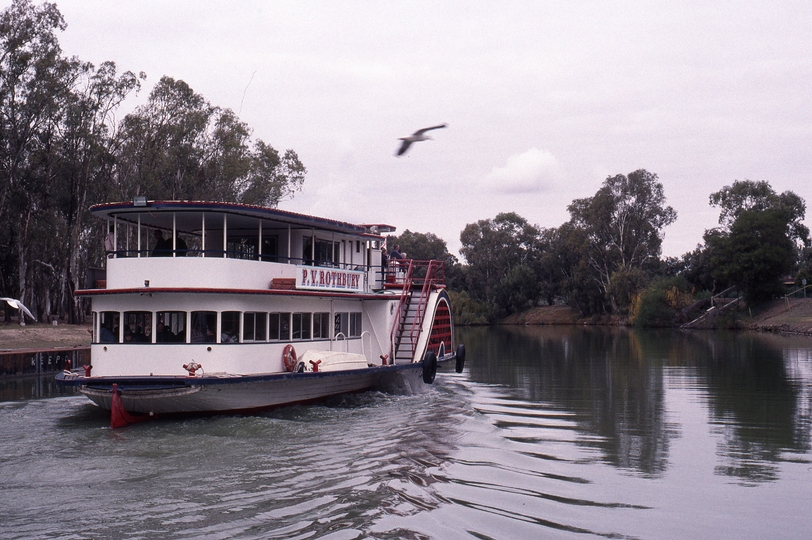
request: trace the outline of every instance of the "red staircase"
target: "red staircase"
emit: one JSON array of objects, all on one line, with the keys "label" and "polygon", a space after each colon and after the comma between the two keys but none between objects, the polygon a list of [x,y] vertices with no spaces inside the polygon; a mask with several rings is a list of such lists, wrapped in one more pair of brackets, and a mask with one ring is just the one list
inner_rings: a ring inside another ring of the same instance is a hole
[{"label": "red staircase", "polygon": [[444,284],[444,266],[442,262],[434,260],[425,261],[409,260],[407,261],[397,261],[400,265],[398,270],[394,270],[395,276],[394,283],[389,282],[388,287],[401,289],[401,294],[394,322],[390,334],[390,356],[395,363],[405,363],[413,360],[426,312],[430,294],[436,287]]}]

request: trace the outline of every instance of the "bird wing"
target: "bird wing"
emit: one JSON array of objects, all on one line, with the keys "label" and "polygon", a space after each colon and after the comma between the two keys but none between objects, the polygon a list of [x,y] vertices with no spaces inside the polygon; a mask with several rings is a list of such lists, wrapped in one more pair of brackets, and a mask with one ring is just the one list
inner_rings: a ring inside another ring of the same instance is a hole
[{"label": "bird wing", "polygon": [[444,128],[448,127],[447,126],[447,124],[443,123],[445,124],[424,128],[419,130],[414,133],[413,135],[421,135],[426,132],[432,130]]},{"label": "bird wing", "polygon": [[23,305],[20,301],[12,298],[2,297],[0,300],[6,301],[12,308],[21,310],[27,315],[34,321],[36,322],[36,319],[27,307]]},{"label": "bird wing", "polygon": [[403,140],[403,142],[400,148],[397,153],[397,156],[403,155],[408,149],[412,143],[411,141],[407,140]]}]

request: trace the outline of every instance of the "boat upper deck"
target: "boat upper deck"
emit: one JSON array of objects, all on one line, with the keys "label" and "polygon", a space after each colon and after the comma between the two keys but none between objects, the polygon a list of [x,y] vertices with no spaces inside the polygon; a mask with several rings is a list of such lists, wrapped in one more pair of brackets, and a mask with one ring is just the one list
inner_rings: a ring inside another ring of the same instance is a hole
[{"label": "boat upper deck", "polygon": [[108,223],[108,235],[105,242],[107,268],[94,271],[87,288],[125,289],[152,288],[259,290],[288,289],[356,293],[368,293],[384,289],[386,281],[381,262],[381,248],[386,234],[396,229],[388,225],[359,225],[275,209],[234,203],[183,201],[146,201],[142,200],[103,204],[92,207],[91,212]]}]

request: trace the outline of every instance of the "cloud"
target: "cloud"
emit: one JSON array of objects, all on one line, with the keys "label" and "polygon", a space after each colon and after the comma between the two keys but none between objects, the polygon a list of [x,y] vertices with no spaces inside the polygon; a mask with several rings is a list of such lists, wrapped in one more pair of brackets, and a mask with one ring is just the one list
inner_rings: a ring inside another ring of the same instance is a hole
[{"label": "cloud", "polygon": [[528,193],[544,191],[550,186],[558,175],[559,165],[557,159],[549,152],[533,147],[523,153],[510,156],[504,167],[494,167],[486,177],[485,182],[492,190],[503,193]]}]

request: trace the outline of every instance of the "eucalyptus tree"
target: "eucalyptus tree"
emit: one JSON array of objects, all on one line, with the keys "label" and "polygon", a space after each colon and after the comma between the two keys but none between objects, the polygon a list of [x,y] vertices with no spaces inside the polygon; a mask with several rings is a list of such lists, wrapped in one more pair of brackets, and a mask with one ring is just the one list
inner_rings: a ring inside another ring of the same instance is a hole
[{"label": "eucalyptus tree", "polygon": [[543,294],[549,304],[553,304],[556,298],[561,298],[570,306],[580,311],[582,315],[603,311],[605,306],[605,298],[596,281],[592,277],[592,271],[588,263],[589,237],[584,229],[577,227],[571,222],[567,222],[556,228],[546,229],[543,233],[543,249],[539,262],[539,274]]},{"label": "eucalyptus tree", "polygon": [[761,211],[780,208],[785,210],[787,223],[787,235],[801,247],[809,244],[809,230],[802,222],[805,215],[805,201],[792,191],[786,191],[778,195],[767,181],[736,180],[731,186],[726,186],[717,192],[711,194],[709,198],[710,205],[720,208],[719,222],[723,231],[730,231],[732,226],[742,213],[748,211]]},{"label": "eucalyptus tree", "polygon": [[747,300],[754,302],[765,301],[782,291],[781,279],[792,272],[800,258],[804,248],[810,246],[809,229],[802,223],[805,213],[805,200],[789,190],[778,195],[767,181],[735,181],[709,196],[710,205],[720,207],[719,227],[705,232],[705,251],[709,254],[705,259],[710,259],[711,273],[715,279],[735,285],[743,292]]},{"label": "eucalyptus tree", "polygon": [[68,313],[69,322],[75,322],[82,317],[79,302],[71,293],[81,287],[81,280],[93,244],[89,235],[93,223],[87,210],[90,203],[106,200],[113,175],[114,161],[114,137],[116,125],[113,113],[127,96],[140,89],[140,80],[145,77],[143,73],[139,77],[129,71],[118,76],[114,62],[104,62],[97,68],[87,62],[81,65],[81,77],[70,93],[64,107],[64,118],[60,125],[58,173],[54,204],[59,230],[64,230],[67,253],[59,259],[59,285],[60,305],[70,306]]},{"label": "eucalyptus tree", "polygon": [[523,265],[534,272],[541,247],[541,231],[537,226],[529,224],[526,219],[515,213],[499,213],[495,218],[466,225],[461,234],[460,238],[462,245],[460,252],[468,264],[466,275],[469,294],[474,298],[485,303],[497,313],[505,309],[509,310],[515,304],[507,290],[512,285],[521,284],[526,293],[533,295],[527,299],[529,305],[535,305],[541,290],[528,285],[528,271],[514,269]]},{"label": "eucalyptus tree", "polygon": [[292,149],[282,155],[261,140],[251,141],[251,129],[229,110],[214,107],[183,82],[164,76],[153,89],[147,103],[116,124],[113,114],[128,95],[138,91],[145,74],[119,73],[111,61],[97,66],[63,55],[56,34],[67,26],[55,4],[34,5],[30,0],[15,0],[0,13],[0,292],[21,299],[41,317],[55,313],[68,316],[70,323],[81,319],[83,313],[72,293],[81,283],[88,261],[101,260],[101,230],[94,229],[86,208],[95,203],[142,194],[158,198],[198,198],[272,205],[300,190],[307,172]]},{"label": "eucalyptus tree", "polygon": [[63,58],[55,32],[65,28],[64,19],[54,4],[33,5],[29,0],[15,0],[0,16],[0,179],[0,219],[6,256],[3,272],[16,275],[16,284],[4,278],[3,282],[9,291],[37,310],[40,302],[33,302],[34,263],[38,254],[38,242],[42,237],[42,216],[47,215],[57,171],[59,127],[71,89],[81,72],[79,60]]},{"label": "eucalyptus tree", "polygon": [[152,90],[147,103],[125,117],[120,130],[115,181],[116,197],[127,200],[134,195],[144,195],[156,199],[205,199],[275,205],[282,199],[301,189],[306,171],[295,152],[288,149],[282,157],[275,149],[261,140],[251,143],[251,129],[230,110],[213,106],[185,82],[164,75]]},{"label": "eucalyptus tree", "polygon": [[724,234],[706,235],[706,241],[711,249],[711,262],[714,276],[736,285],[743,293],[748,302],[758,303],[770,300],[773,296],[782,294],[781,278],[787,275],[793,270],[796,260],[796,251],[792,240],[787,233],[787,225],[791,218],[786,208],[777,207],[760,210],[743,210],[731,225],[729,232]]},{"label": "eucalyptus tree", "polygon": [[667,205],[663,187],[656,174],[640,169],[629,174],[608,177],[593,197],[574,200],[568,207],[573,225],[586,233],[588,238],[585,253],[586,261],[591,270],[593,278],[609,301],[613,311],[618,310],[618,298],[611,294],[613,280],[626,279],[623,275],[635,269],[645,269],[647,265],[659,261],[663,236],[662,229],[676,220],[676,211]]}]

